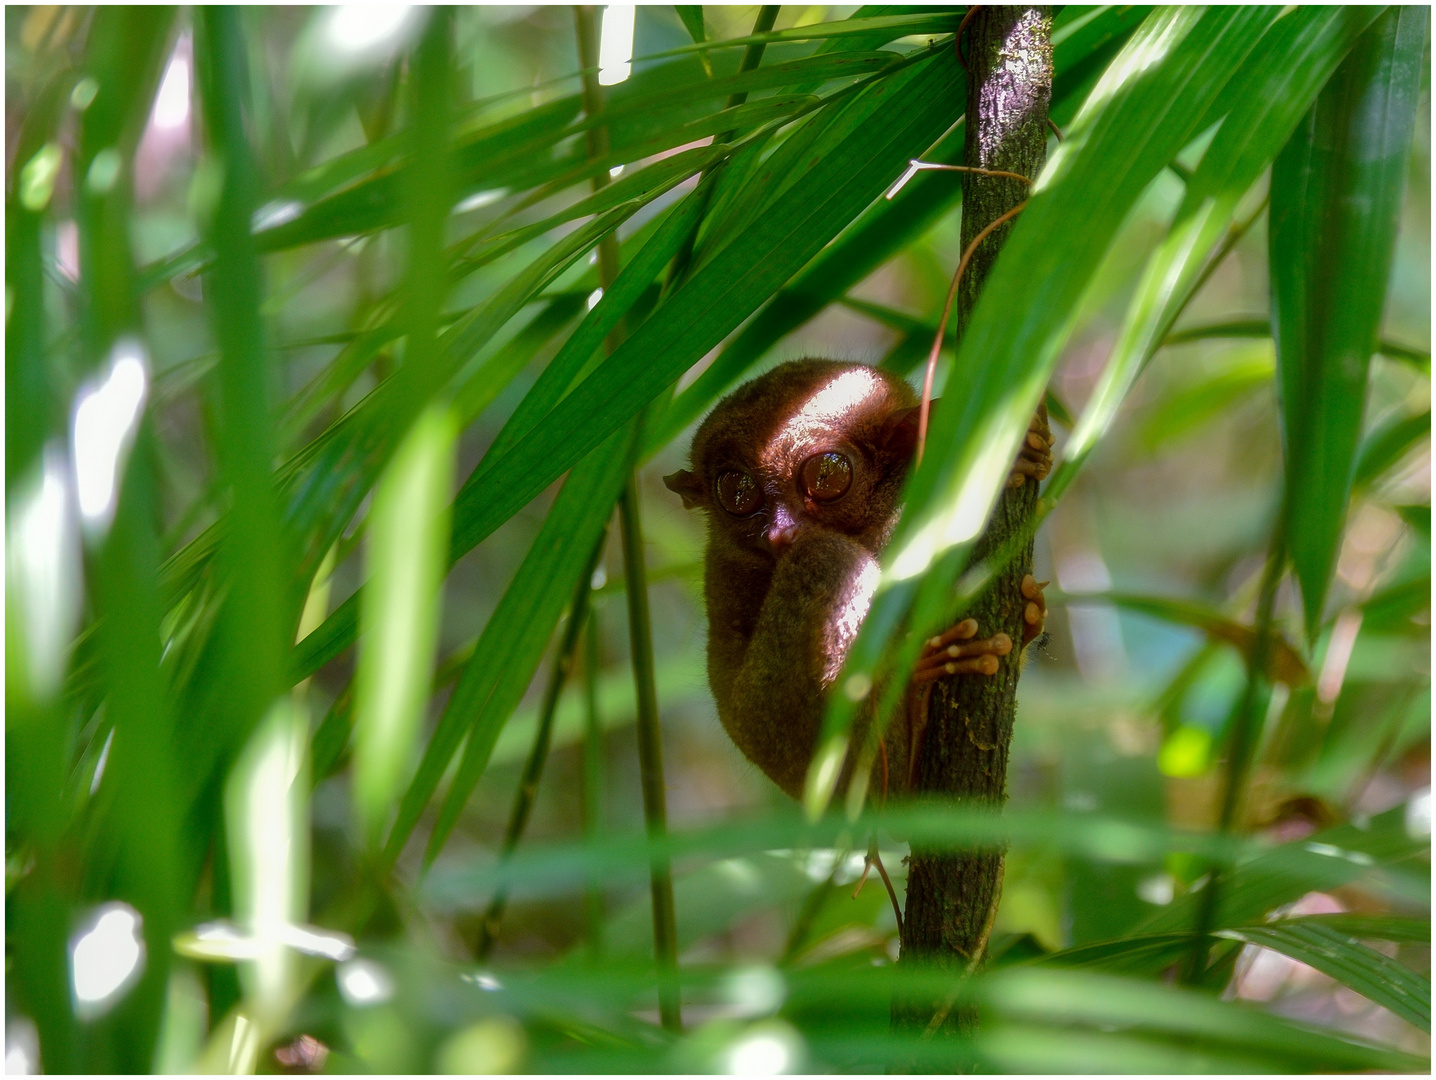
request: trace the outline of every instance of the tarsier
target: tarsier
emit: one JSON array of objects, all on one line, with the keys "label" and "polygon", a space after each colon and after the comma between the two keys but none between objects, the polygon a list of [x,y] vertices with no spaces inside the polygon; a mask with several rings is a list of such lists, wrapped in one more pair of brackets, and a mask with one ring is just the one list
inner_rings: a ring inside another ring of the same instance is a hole
[{"label": "tarsier", "polygon": [[[868,611],[880,574],[878,559],[898,522],[901,488],[917,447],[918,397],[901,377],[866,365],[809,358],[784,364],[741,387],[718,404],[694,435],[690,468],[664,478],[686,507],[705,510],[709,522],[704,582],[709,622],[708,674],[721,722],[738,748],[786,793],[799,798],[822,724],[826,696]],[[992,676],[1014,644],[1005,632],[979,639],[976,621],[968,618],[926,642],[909,679],[904,710],[884,732],[872,790],[901,794],[910,785],[921,746],[927,693],[934,681],[951,675]],[[1041,417],[1033,420],[1008,486],[1040,481],[1051,468],[1051,435]],[[1041,633],[1046,610],[1039,584],[1028,574],[1024,579],[1024,647]],[[840,783],[850,780],[851,758]]]}]

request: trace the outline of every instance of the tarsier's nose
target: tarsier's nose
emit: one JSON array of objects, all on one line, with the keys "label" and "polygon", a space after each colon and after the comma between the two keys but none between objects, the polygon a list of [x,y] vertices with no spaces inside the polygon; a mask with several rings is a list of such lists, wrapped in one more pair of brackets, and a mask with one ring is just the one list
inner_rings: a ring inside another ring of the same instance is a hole
[{"label": "tarsier's nose", "polygon": [[775,552],[783,552],[795,541],[799,526],[785,505],[779,502],[776,506],[765,537]]}]

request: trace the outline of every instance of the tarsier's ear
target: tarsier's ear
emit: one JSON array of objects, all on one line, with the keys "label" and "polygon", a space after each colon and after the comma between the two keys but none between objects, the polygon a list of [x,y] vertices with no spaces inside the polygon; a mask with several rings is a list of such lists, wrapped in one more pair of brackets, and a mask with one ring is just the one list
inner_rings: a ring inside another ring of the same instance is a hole
[{"label": "tarsier's ear", "polygon": [[665,486],[680,496],[686,509],[693,509],[704,504],[706,491],[701,479],[685,469],[663,477]]},{"label": "tarsier's ear", "polygon": [[[920,406],[914,406],[894,413],[885,423],[880,438],[881,449],[894,459],[906,462],[911,459],[915,452],[917,442],[920,410]],[[939,403],[935,400],[930,403],[930,420],[931,410]]]}]

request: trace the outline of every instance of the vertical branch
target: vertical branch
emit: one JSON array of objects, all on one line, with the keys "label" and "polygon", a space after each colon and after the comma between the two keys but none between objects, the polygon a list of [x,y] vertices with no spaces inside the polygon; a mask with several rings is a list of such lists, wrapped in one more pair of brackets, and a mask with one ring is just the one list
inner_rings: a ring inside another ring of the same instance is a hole
[{"label": "vertical branch", "polygon": [[[661,733],[657,709],[651,631],[636,476],[631,473],[619,504],[628,600],[632,655],[637,703],[637,724],[645,819],[650,840],[662,840],[666,834],[666,800],[663,773]],[[661,1021],[666,1030],[682,1031],[677,970],[677,947],[671,867],[667,855],[655,855],[651,863],[651,885]],[[597,119],[603,113],[603,95],[596,73],[599,53],[595,6],[575,6],[576,27],[583,79],[583,98],[586,115]],[[617,236],[611,232],[599,242],[598,257],[601,286],[608,289],[620,272]],[[609,141],[606,125],[597,122],[587,133],[589,158],[601,158],[608,153]],[[626,322],[622,320],[606,338],[606,348],[611,354],[626,336]],[[601,171],[592,181],[595,192],[608,184],[608,175]]]},{"label": "vertical branch", "polygon": [[[996,223],[1028,197],[1030,185],[1017,178],[990,174],[1001,171],[1033,179],[1045,161],[1052,73],[1049,7],[995,6],[975,9],[967,23],[968,107],[965,165],[985,171],[964,173],[962,249],[977,242],[957,290],[957,329],[962,335],[1013,222]],[[992,678],[965,677],[938,683],[932,694],[924,752],[918,764],[917,789],[972,805],[1000,806],[1004,800],[1020,658],[1014,650]],[[914,851],[910,864],[901,956],[902,963],[933,964],[967,974],[981,965],[1000,895],[1004,856],[999,849],[966,852]],[[966,614],[976,619],[983,637],[1005,631],[1015,642],[1023,640],[1021,580],[1032,568],[1032,543],[1029,537]],[[970,559],[975,566],[1021,534],[1037,503],[1036,482],[1005,489]],[[968,1011],[945,1009],[932,1002],[895,1002],[895,1023],[950,1033],[972,1029],[975,1019]]]}]

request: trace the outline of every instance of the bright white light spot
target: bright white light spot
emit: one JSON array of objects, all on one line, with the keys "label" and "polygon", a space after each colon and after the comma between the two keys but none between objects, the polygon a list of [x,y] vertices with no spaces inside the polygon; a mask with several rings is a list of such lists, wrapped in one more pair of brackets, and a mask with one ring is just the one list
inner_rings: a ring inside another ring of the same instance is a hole
[{"label": "bright white light spot", "polygon": [[1311,853],[1328,857],[1343,859],[1357,865],[1373,865],[1374,861],[1370,855],[1364,852],[1344,849],[1336,846],[1320,842],[1310,841],[1304,845],[1305,849]]},{"label": "bright white light spot", "polygon": [[502,984],[493,976],[485,972],[467,973],[460,976],[462,980],[471,983],[488,992],[495,992],[502,989]]},{"label": "bright white light spot", "polygon": [[1137,885],[1137,895],[1145,902],[1160,906],[1165,906],[1173,900],[1175,893],[1175,882],[1171,874],[1163,873],[1158,873],[1145,878]]},{"label": "bright white light spot", "polygon": [[1407,804],[1405,812],[1405,829],[1411,838],[1427,837],[1431,836],[1431,790],[1429,786],[1414,795]]},{"label": "bright white light spot", "polygon": [[604,10],[602,23],[599,64],[599,83],[604,86],[615,85],[626,80],[630,76],[636,7],[632,5],[608,5]]},{"label": "bright white light spot", "polygon": [[606,568],[601,564],[594,569],[590,583],[591,589],[596,590],[602,589],[607,583],[607,577]]},{"label": "bright white light spot", "polygon": [[115,148],[109,147],[97,152],[91,162],[86,178],[86,185],[91,192],[102,195],[110,191],[118,178],[123,164],[119,151]]},{"label": "bright white light spot", "polygon": [[592,311],[602,298],[603,294],[603,288],[597,288],[587,297],[587,310]]},{"label": "bright white light spot", "polygon": [[69,490],[68,467],[59,448],[49,445],[42,455],[38,477],[18,488],[11,505],[6,555],[9,596],[19,615],[30,694],[44,700],[60,688],[80,601],[80,561],[78,537]]},{"label": "bright white light spot", "polygon": [[456,213],[466,213],[493,204],[509,193],[506,188],[479,191],[469,196],[460,202],[455,208]]},{"label": "bright white light spot", "polygon": [[5,1075],[28,1075],[37,1074],[39,1070],[39,1049],[38,1032],[32,1020],[22,1016],[11,1016],[6,1020]]},{"label": "bright white light spot", "polygon": [[341,994],[350,1007],[364,1007],[381,1003],[390,999],[394,991],[393,980],[385,968],[373,961],[360,958],[345,963],[336,970],[336,977]]},{"label": "bright white light spot", "polygon": [[90,787],[90,794],[94,795],[101,783],[105,772],[114,737],[114,728],[112,727],[107,735],[96,763],[95,770]]},{"label": "bright white light spot", "polygon": [[350,4],[331,8],[325,30],[325,37],[330,44],[344,52],[353,53],[367,52],[397,36],[411,17],[414,8],[409,5],[370,5]]},{"label": "bright white light spot", "polygon": [[153,123],[157,129],[171,129],[183,126],[189,120],[190,102],[189,61],[184,57],[177,54],[171,58],[154,104]]},{"label": "bright white light spot", "polygon": [[337,961],[347,960],[354,955],[355,947],[353,940],[346,934],[287,923],[278,927],[277,936],[281,943],[303,953]]},{"label": "bright white light spot", "polygon": [[280,202],[271,202],[263,205],[254,212],[252,223],[253,231],[260,232],[280,226],[297,218],[304,208],[298,201],[289,200]]},{"label": "bright white light spot", "polygon": [[735,1075],[775,1075],[795,1070],[802,1056],[802,1046],[795,1032],[786,1024],[771,1021],[756,1025],[731,1045],[726,1055],[726,1072]]},{"label": "bright white light spot", "polygon": [[77,1014],[85,1018],[97,1017],[107,1011],[121,993],[137,979],[144,963],[145,947],[140,935],[142,923],[140,915],[129,905],[117,902],[101,906],[90,926],[72,941],[70,950],[74,994]]},{"label": "bright white light spot", "polygon": [[781,974],[771,967],[762,966],[737,970],[725,979],[724,992],[727,999],[738,1008],[740,1016],[760,1016],[773,1012],[782,1004],[786,996],[786,984]]},{"label": "bright white light spot", "polygon": [[90,384],[80,390],[72,426],[72,454],[77,497],[82,521],[87,528],[104,531],[113,515],[120,473],[124,458],[136,430],[148,389],[144,348],[134,339],[121,339],[112,350],[110,369],[104,381],[97,386]]},{"label": "bright white light spot", "polygon": [[611,179],[615,179],[623,174],[625,167],[624,165],[620,164],[609,169],[609,175]]}]

